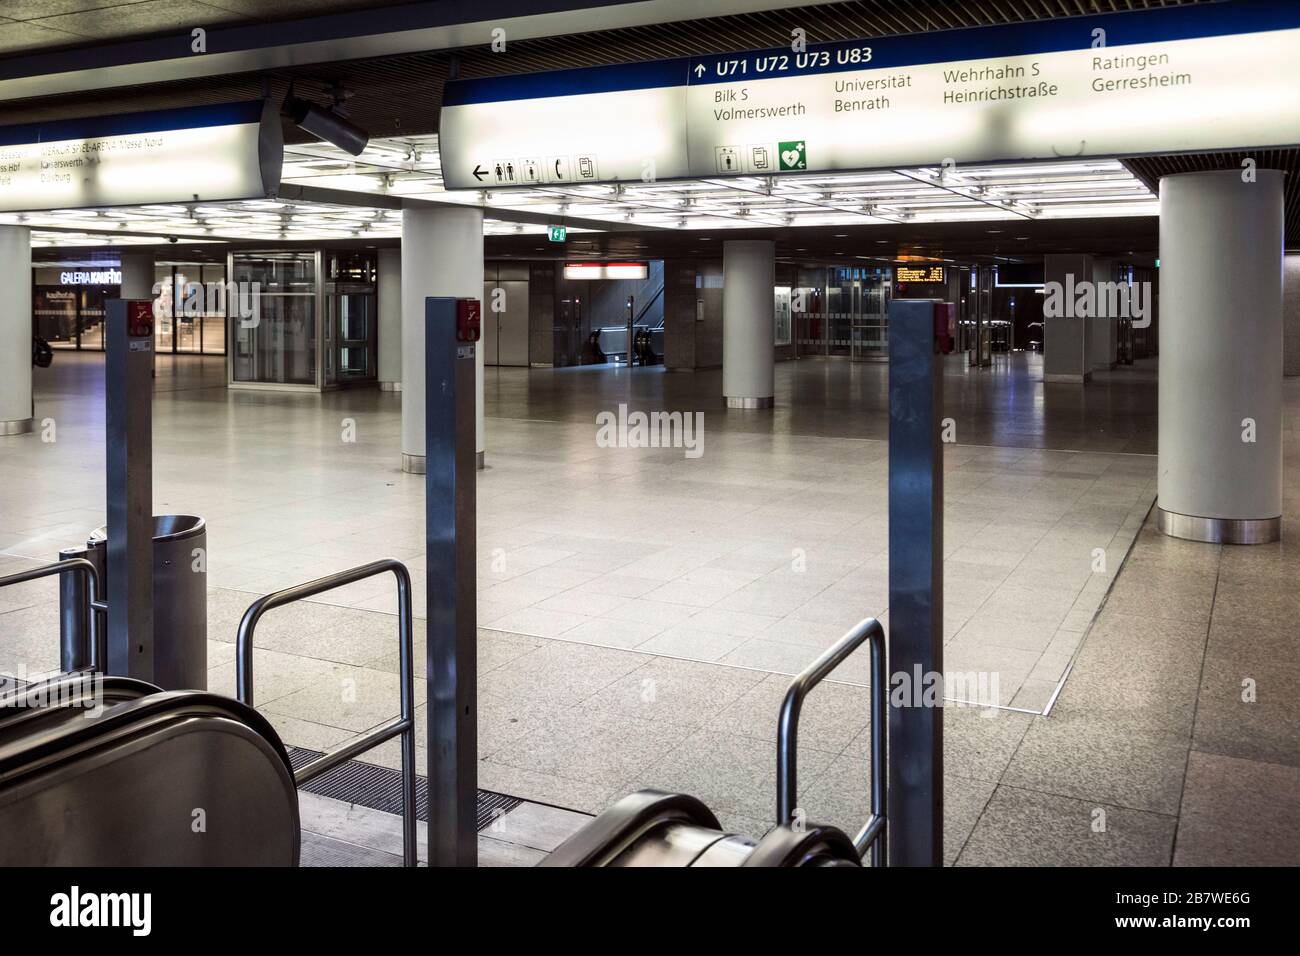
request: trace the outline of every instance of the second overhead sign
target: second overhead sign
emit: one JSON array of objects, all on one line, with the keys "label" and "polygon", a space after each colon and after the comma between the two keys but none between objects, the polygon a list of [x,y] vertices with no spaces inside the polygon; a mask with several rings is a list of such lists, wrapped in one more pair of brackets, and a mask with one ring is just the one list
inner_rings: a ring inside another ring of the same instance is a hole
[{"label": "second overhead sign", "polygon": [[439,134],[447,188],[643,181],[981,163],[1300,144],[1300,4],[1278,0],[1242,1],[810,46],[803,50],[773,50],[448,83]]}]

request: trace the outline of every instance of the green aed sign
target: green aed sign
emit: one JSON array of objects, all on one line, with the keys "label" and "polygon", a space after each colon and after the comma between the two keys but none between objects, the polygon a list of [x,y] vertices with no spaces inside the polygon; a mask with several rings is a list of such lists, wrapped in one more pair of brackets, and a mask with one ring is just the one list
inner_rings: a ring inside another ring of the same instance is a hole
[{"label": "green aed sign", "polygon": [[560,225],[549,226],[549,240],[553,242],[565,242],[567,239],[567,227]]}]

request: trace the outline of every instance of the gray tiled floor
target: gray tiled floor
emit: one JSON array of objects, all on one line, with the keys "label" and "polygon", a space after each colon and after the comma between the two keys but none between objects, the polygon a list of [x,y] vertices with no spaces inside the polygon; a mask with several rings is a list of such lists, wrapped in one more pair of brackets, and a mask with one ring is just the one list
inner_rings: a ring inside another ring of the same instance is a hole
[{"label": "gray tiled floor", "polygon": [[[709,799],[729,827],[759,833],[773,817],[775,711],[787,678],[865,614],[887,615],[886,457],[878,368],[805,362],[777,369],[784,402],[766,417],[716,411],[716,377],[491,370],[487,384],[489,464],[479,483],[480,786],[592,814],[634,786],[683,787]],[[1300,765],[1295,686],[1295,546],[1227,550],[1167,540],[1142,527],[1155,484],[1154,443],[1154,379],[1148,370],[1118,370],[1087,389],[1042,385],[1022,362],[987,376],[948,371],[949,405],[964,443],[946,448],[945,633],[949,669],[997,674],[999,704],[1038,713],[1059,693],[1052,716],[953,706],[945,711],[946,856],[950,863],[1274,861],[1295,848],[1295,767]],[[418,609],[424,604],[422,482],[397,472],[398,397],[364,391],[304,396],[227,393],[196,363],[163,371],[155,407],[157,511],[196,511],[209,519],[211,687],[232,692],[234,625],[257,594],[384,555],[410,562]],[[257,702],[289,742],[322,750],[396,713],[395,601],[390,580],[377,579],[268,616],[257,637]],[[59,422],[59,442],[12,439],[0,459],[0,572],[47,558],[102,522],[102,413],[90,398],[101,378],[94,360],[63,355],[38,382],[38,411]],[[809,700],[800,735],[802,796],[810,812],[849,827],[866,815],[866,655],[857,654]],[[596,449],[592,415],[612,402],[637,400],[706,410],[706,455]],[[0,669],[48,670],[57,666],[55,590],[46,583],[0,593]],[[1230,841],[1212,824],[1242,778],[1279,795]],[[1297,516],[1295,437],[1288,444],[1288,529]],[[1300,419],[1300,389],[1288,384],[1288,421]],[[356,419],[356,443],[340,442],[342,417]],[[1255,680],[1257,703],[1240,702],[1242,678]],[[368,758],[396,765],[392,742]],[[424,621],[417,621],[417,659],[423,659]],[[500,859],[533,862],[535,848]],[[1266,847],[1264,830],[1284,835]]]}]

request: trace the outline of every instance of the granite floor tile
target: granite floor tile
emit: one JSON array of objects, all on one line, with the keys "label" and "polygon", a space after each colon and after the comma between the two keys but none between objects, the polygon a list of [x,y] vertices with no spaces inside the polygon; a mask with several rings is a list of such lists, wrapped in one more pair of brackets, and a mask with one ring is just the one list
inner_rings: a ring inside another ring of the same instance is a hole
[{"label": "granite floor tile", "polygon": [[704,726],[766,679],[764,675],[751,671],[666,658],[657,658],[631,672],[588,698],[579,708],[592,722],[600,722],[599,711],[609,711],[650,720],[661,720],[686,726]]},{"label": "granite floor tile", "polygon": [[592,814],[601,812],[610,798],[615,795],[617,788],[523,769],[498,763],[489,759],[481,759],[478,764],[478,786],[483,789],[506,793],[536,802]]},{"label": "granite floor tile", "polygon": [[[290,716],[358,731],[366,730],[400,714],[400,682],[397,674],[361,667],[339,666],[327,675],[316,678],[298,689],[266,701],[258,707]],[[426,696],[424,678],[415,678],[416,700],[423,700]]]},{"label": "granite floor tile", "polygon": [[1034,718],[1001,780],[1007,785],[1133,809],[1177,815],[1190,742],[1181,736],[1118,734],[1104,715],[1077,717],[1056,715],[1045,718]]},{"label": "granite floor tile", "polygon": [[747,642],[747,638],[696,628],[688,622],[668,628],[640,645],[639,650],[646,653],[706,662],[722,661],[734,650]]},{"label": "granite floor tile", "polygon": [[978,820],[956,862],[959,866],[1167,866],[1170,860],[1176,821],[1174,817],[1011,787],[999,785]]},{"label": "granite floor tile", "polygon": [[1216,866],[1266,865],[1296,867],[1300,861],[1300,768],[1193,751],[1190,756],[1173,863],[1182,866]]},{"label": "granite floor tile", "polygon": [[1203,751],[1273,763],[1300,766],[1300,700],[1294,691],[1300,684],[1300,664],[1275,664],[1264,667],[1233,663],[1220,658],[1208,657],[1205,662],[1194,730],[1195,749]]},{"label": "granite floor tile", "polygon": [[522,655],[484,675],[480,681],[480,688],[503,697],[536,699],[571,705],[579,703],[651,659],[645,655],[621,650],[560,641],[555,641]]},{"label": "granite floor tile", "polygon": [[[690,793],[700,798],[716,813],[737,813],[760,820],[773,818],[775,805],[776,765],[775,747],[771,742],[703,729],[685,740],[660,760],[644,770],[625,787],[630,790],[649,785],[672,792]],[[801,747],[799,755],[800,799],[834,758],[833,754]]]},{"label": "granite floor tile", "polygon": [[504,745],[490,756],[493,762],[547,775],[612,787],[643,773],[647,767],[684,741],[690,733],[689,728],[664,720],[651,720],[606,710],[593,722],[591,710],[568,710],[552,714],[544,726]]},{"label": "granite floor tile", "polygon": [[[800,745],[835,754],[843,750],[867,729],[870,719],[870,693],[868,688],[824,680],[806,697],[801,711],[798,730]],[[708,724],[709,729],[766,742],[774,749],[780,711],[790,680],[782,675],[769,675],[747,689],[744,694],[716,715]]]}]

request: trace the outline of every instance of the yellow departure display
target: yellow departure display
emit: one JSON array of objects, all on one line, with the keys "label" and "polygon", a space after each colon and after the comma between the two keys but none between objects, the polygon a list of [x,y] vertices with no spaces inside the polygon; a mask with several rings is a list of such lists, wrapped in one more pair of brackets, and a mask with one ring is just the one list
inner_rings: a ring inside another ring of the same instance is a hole
[{"label": "yellow departure display", "polygon": [[926,268],[897,267],[895,271],[895,281],[899,283],[942,283],[946,282],[945,268],[941,266],[933,266]]}]

